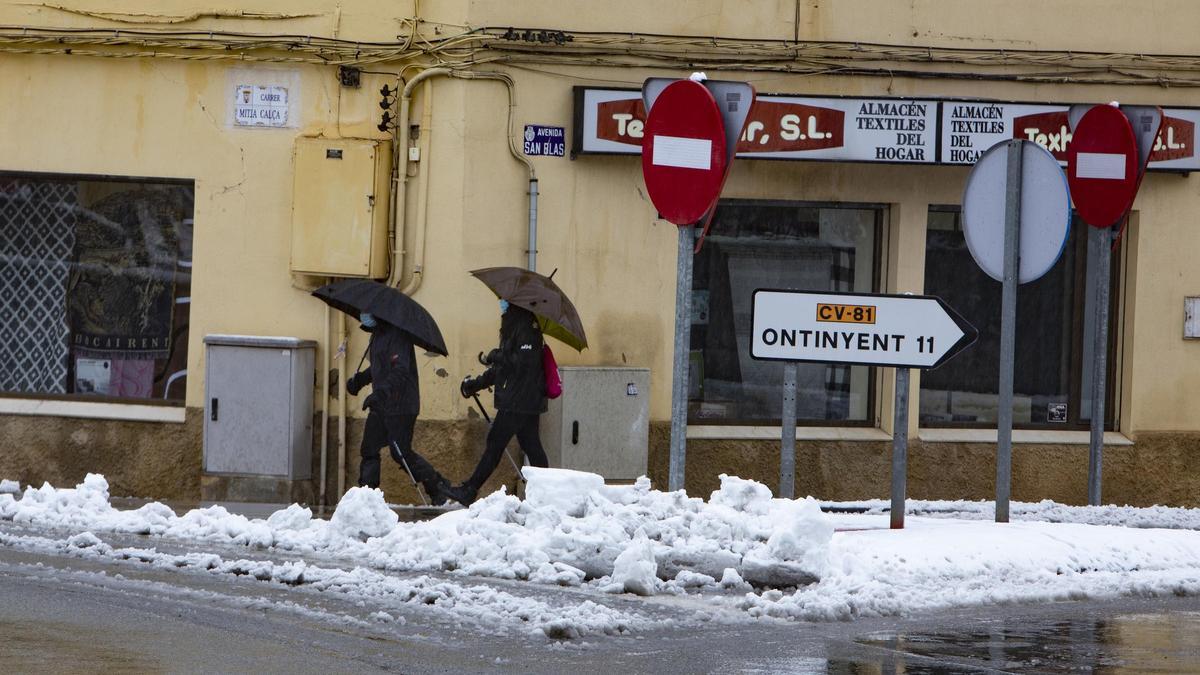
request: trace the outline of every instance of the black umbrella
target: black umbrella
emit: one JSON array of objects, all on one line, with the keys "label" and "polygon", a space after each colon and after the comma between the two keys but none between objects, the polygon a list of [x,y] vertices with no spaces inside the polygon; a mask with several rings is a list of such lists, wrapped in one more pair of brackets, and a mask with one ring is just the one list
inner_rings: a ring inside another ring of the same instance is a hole
[{"label": "black umbrella", "polygon": [[396,289],[375,281],[364,279],[347,279],[324,286],[312,292],[313,295],[335,308],[357,318],[362,313],[370,313],[378,319],[397,327],[409,335],[413,343],[427,351],[446,356],[448,352],[440,330],[431,315],[418,302]]},{"label": "black umbrella", "polygon": [[587,340],[582,323],[575,308],[567,296],[550,278],[522,268],[514,267],[494,267],[475,270],[469,272],[484,283],[500,298],[530,311],[537,316],[543,333],[552,336],[579,351],[587,347]]}]

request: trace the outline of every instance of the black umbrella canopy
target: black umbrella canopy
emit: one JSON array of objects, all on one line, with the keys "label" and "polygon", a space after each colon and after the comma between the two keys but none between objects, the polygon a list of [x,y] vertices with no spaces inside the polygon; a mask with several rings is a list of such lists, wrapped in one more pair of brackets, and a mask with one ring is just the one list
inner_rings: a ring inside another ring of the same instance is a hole
[{"label": "black umbrella canopy", "polygon": [[357,318],[361,313],[370,313],[378,319],[397,327],[409,335],[413,343],[427,351],[446,356],[448,352],[440,330],[429,312],[413,299],[396,289],[376,281],[364,279],[347,279],[324,286],[311,293],[334,308]]},{"label": "black umbrella canopy", "polygon": [[537,315],[543,333],[552,336],[579,351],[587,348],[587,340],[582,323],[574,306],[566,295],[550,278],[526,269],[515,267],[495,267],[475,270],[469,272],[490,288],[497,296],[513,305],[526,309]]}]

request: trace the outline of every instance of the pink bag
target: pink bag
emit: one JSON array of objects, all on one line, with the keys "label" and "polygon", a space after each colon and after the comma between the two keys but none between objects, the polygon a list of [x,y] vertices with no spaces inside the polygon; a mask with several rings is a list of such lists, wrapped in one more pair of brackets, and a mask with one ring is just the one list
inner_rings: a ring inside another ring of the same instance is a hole
[{"label": "pink bag", "polygon": [[545,390],[547,398],[552,399],[558,398],[562,393],[562,383],[555,358],[548,344],[544,344],[542,357],[545,383]]}]

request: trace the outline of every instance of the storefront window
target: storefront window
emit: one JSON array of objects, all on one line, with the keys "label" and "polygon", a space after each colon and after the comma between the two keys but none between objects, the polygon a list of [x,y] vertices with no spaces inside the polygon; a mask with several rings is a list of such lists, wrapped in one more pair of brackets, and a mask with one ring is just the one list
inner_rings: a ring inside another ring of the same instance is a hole
[{"label": "storefront window", "polygon": [[183,403],[187,360],[194,187],[190,181],[108,179],[0,173],[0,393],[48,397],[84,397],[107,400],[165,401]]},{"label": "storefront window", "polygon": [[[692,424],[780,424],[782,401],[783,364],[776,361],[756,361],[749,354],[752,292],[756,289],[767,288],[821,291],[872,292],[877,289],[880,232],[884,212],[883,207],[729,200],[720,202],[702,250],[695,257],[689,388],[689,419]],[[870,367],[798,363],[797,418],[802,424],[872,423],[873,377]]]},{"label": "storefront window", "polygon": [[[1094,336],[1094,282],[1086,271],[1094,266],[1099,253],[1091,243],[1088,226],[1076,218],[1060,259],[1044,277],[1018,287],[1013,425],[1029,428],[1086,428],[1090,419],[1091,359]],[[920,422],[925,427],[968,426],[995,427],[997,418],[1001,285],[980,270],[967,249],[958,207],[936,207],[929,211],[925,268],[925,293],[941,297],[980,331],[977,342],[936,370],[924,372],[921,377]],[[1109,332],[1111,347],[1116,328],[1116,259],[1114,255]],[[1111,425],[1111,397],[1106,409],[1106,423]],[[1109,384],[1114,360],[1110,350]]]}]

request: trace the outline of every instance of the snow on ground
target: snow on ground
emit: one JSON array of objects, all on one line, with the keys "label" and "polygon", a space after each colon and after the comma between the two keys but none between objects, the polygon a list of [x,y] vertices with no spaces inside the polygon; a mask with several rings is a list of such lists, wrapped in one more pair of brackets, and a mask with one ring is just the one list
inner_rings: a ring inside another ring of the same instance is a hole
[{"label": "snow on ground", "polygon": [[[62,545],[73,550],[105,550],[94,532],[126,532],[327,555],[345,559],[360,567],[349,572],[290,562],[255,561],[244,573],[288,584],[299,574],[334,591],[360,583],[400,599],[444,594],[450,606],[480,622],[514,620],[497,608],[507,603],[537,620],[520,619],[549,635],[614,631],[632,624],[629,616],[606,616],[601,605],[572,615],[563,607],[530,609],[484,585],[479,591],[415,588],[410,585],[445,583],[404,581],[374,571],[442,572],[582,587],[589,592],[690,594],[728,604],[728,593],[744,594],[739,604],[747,616],[823,620],[910,613],[947,607],[1136,595],[1200,594],[1200,533],[1184,527],[1196,510],[1065,507],[1057,504],[1014,505],[1013,515],[1027,520],[1005,524],[990,523],[990,505],[974,502],[943,503],[909,502],[920,513],[936,513],[940,517],[909,516],[904,530],[888,530],[883,501],[859,503],[866,514],[824,514],[815,500],[775,500],[761,483],[726,476],[708,501],[652,490],[646,478],[631,486],[605,486],[598,476],[562,470],[527,468],[527,500],[497,492],[464,509],[419,523],[399,523],[377,490],[355,488],[348,492],[329,521],[314,518],[309,510],[295,504],[264,519],[251,520],[215,506],[177,516],[161,503],[121,512],[109,504],[107,482],[95,474],[73,489],[27,488],[19,499],[0,493],[0,521],[68,530],[73,535]],[[222,570],[245,563],[195,556],[204,568]],[[1090,524],[1110,520],[1137,527]]]},{"label": "snow on ground", "polygon": [[[624,611],[585,600],[577,604],[557,604],[541,599],[516,595],[483,584],[463,584],[422,575],[414,578],[399,578],[361,567],[346,569],[314,565],[302,560],[282,562],[257,559],[225,559],[213,553],[169,554],[150,548],[111,546],[91,532],[83,532],[62,540],[0,532],[0,545],[23,550],[93,559],[140,562],[158,568],[172,568],[233,577],[249,577],[260,581],[349,596],[357,601],[367,601],[393,609],[406,606],[432,612],[440,618],[457,625],[469,624],[501,631],[527,631],[555,639],[576,638],[597,634],[620,635],[642,630],[658,623],[639,612]],[[406,619],[381,610],[370,615],[376,621],[405,623]]]},{"label": "snow on ground", "polygon": [[20,493],[20,484],[16,481],[4,479],[0,481],[0,494],[5,493]]},{"label": "snow on ground", "polygon": [[[1200,530],[1200,509],[1161,506],[1139,507],[1110,505],[1096,506],[1073,506],[1045,500],[1035,503],[1010,501],[1010,520],[1021,520],[1147,528],[1187,529]],[[942,518],[975,519],[994,520],[995,510],[993,501],[929,501],[908,499],[905,503],[905,514]],[[859,510],[875,515],[887,513],[890,509],[890,500],[866,500],[847,502],[821,501],[822,508],[838,510]]]}]

